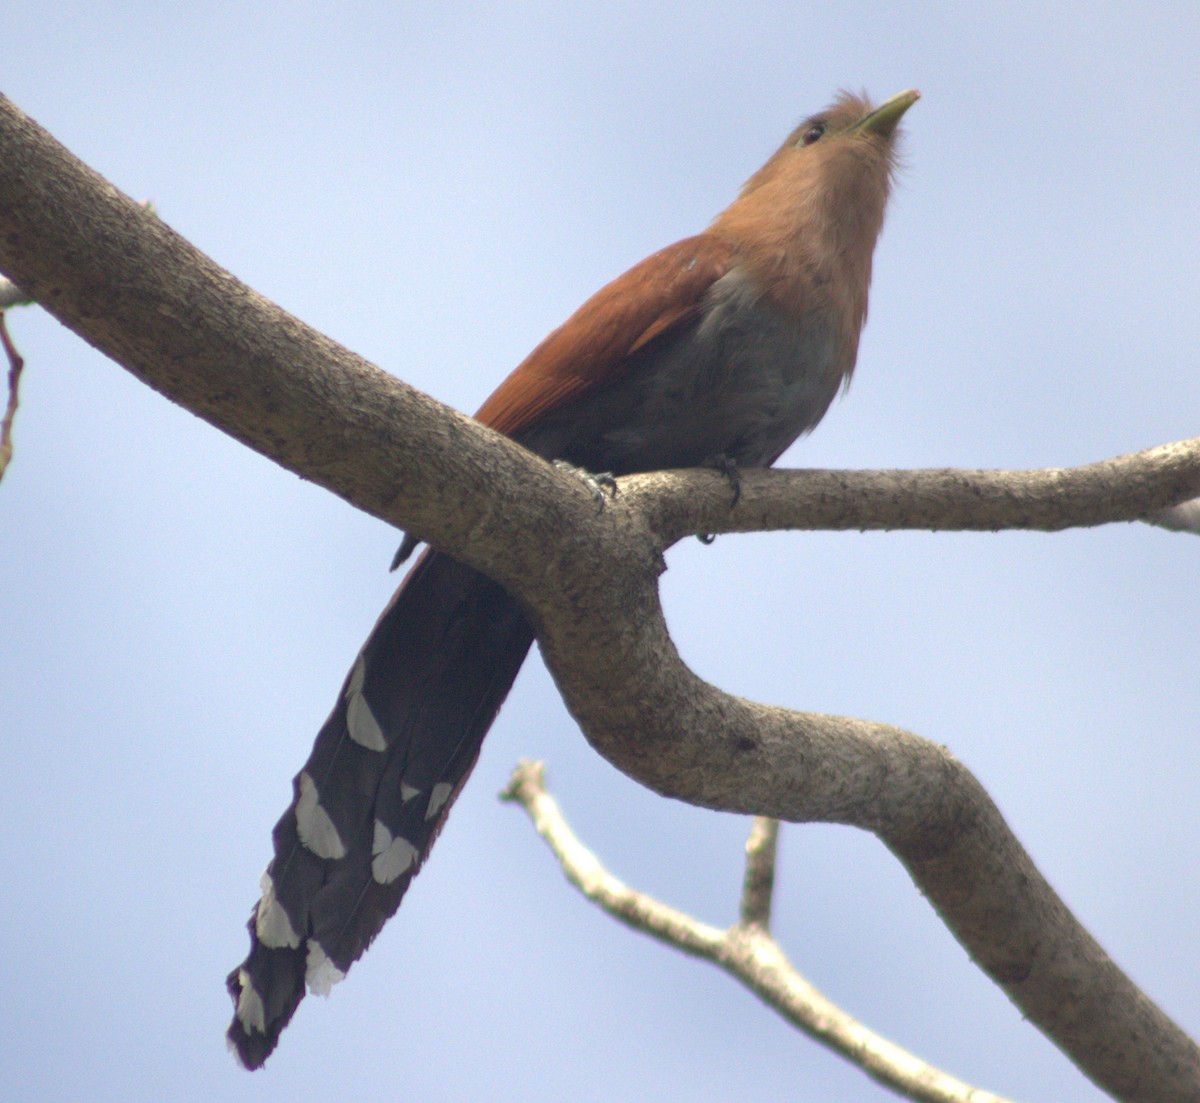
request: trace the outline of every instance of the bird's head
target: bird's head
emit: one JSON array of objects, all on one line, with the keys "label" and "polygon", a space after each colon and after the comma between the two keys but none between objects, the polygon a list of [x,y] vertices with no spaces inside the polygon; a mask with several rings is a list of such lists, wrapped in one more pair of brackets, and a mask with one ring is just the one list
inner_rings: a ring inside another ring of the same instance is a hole
[{"label": "bird's head", "polygon": [[864,96],[843,92],[830,107],[801,122],[766,164],[747,181],[741,192],[743,199],[763,189],[773,192],[788,192],[797,200],[818,191],[834,197],[848,189],[855,191],[864,181],[884,190],[880,202],[886,202],[887,187],[896,162],[900,118],[920,97],[915,89],[897,94],[876,108]]},{"label": "bird's head", "polygon": [[811,274],[819,284],[827,275],[831,281],[860,288],[863,311],[872,252],[882,223],[897,159],[900,119],[920,97],[915,89],[897,94],[876,108],[864,96],[843,92],[831,106],[801,122],[769,160],[745,183],[737,200],[714,221],[713,231],[731,242],[751,269],[756,271],[769,295],[783,302],[793,298],[797,289],[791,285],[802,271]]}]

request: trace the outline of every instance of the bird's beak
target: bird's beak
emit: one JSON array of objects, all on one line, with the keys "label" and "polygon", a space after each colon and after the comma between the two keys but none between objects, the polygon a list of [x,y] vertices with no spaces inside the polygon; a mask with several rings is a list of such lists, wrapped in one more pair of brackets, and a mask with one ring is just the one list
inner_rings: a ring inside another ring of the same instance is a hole
[{"label": "bird's beak", "polygon": [[891,137],[902,116],[921,97],[917,89],[910,89],[893,96],[854,125],[852,129],[876,135],[886,139]]}]

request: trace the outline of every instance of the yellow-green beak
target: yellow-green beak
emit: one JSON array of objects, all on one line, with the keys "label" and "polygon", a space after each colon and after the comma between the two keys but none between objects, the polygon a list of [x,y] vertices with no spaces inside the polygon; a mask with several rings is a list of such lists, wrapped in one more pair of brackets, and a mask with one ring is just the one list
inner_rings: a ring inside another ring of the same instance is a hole
[{"label": "yellow-green beak", "polygon": [[921,97],[917,89],[909,89],[892,97],[866,116],[853,126],[851,130],[866,131],[886,139],[892,136],[902,116]]}]

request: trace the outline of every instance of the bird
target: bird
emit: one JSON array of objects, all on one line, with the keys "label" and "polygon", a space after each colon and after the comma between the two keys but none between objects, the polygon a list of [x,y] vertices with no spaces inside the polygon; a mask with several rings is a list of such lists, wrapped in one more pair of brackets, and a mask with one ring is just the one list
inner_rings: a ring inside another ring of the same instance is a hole
[{"label": "bird", "polygon": [[[874,106],[865,96],[842,91],[829,108],[805,119],[703,232],[654,253],[600,290],[539,344],[480,407],[475,418],[545,459],[611,477],[654,470],[715,465],[735,477],[739,468],[771,466],[796,439],[813,428],[851,377],[866,316],[873,255],[896,171],[900,118],[920,98],[913,88]],[[261,1068],[308,990],[325,995],[376,938],[426,859],[535,638],[520,602],[490,578],[429,547],[419,557],[374,626],[293,784],[293,800],[273,830],[274,851],[248,924],[251,952],[226,980],[235,1011],[226,1038],[241,1065]]]}]

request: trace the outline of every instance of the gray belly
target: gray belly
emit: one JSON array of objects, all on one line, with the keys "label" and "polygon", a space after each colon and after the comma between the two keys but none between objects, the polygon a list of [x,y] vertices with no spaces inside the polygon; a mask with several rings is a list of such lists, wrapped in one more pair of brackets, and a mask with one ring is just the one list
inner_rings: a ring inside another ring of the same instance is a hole
[{"label": "gray belly", "polygon": [[723,455],[746,467],[770,464],[798,436],[817,425],[841,385],[834,325],[829,317],[813,313],[797,322],[783,318],[771,304],[761,300],[736,268],[712,287],[700,318],[663,335],[634,354],[629,372],[614,384],[596,389],[546,416],[517,439],[547,458],[562,458],[590,470],[621,473],[703,465]]}]

